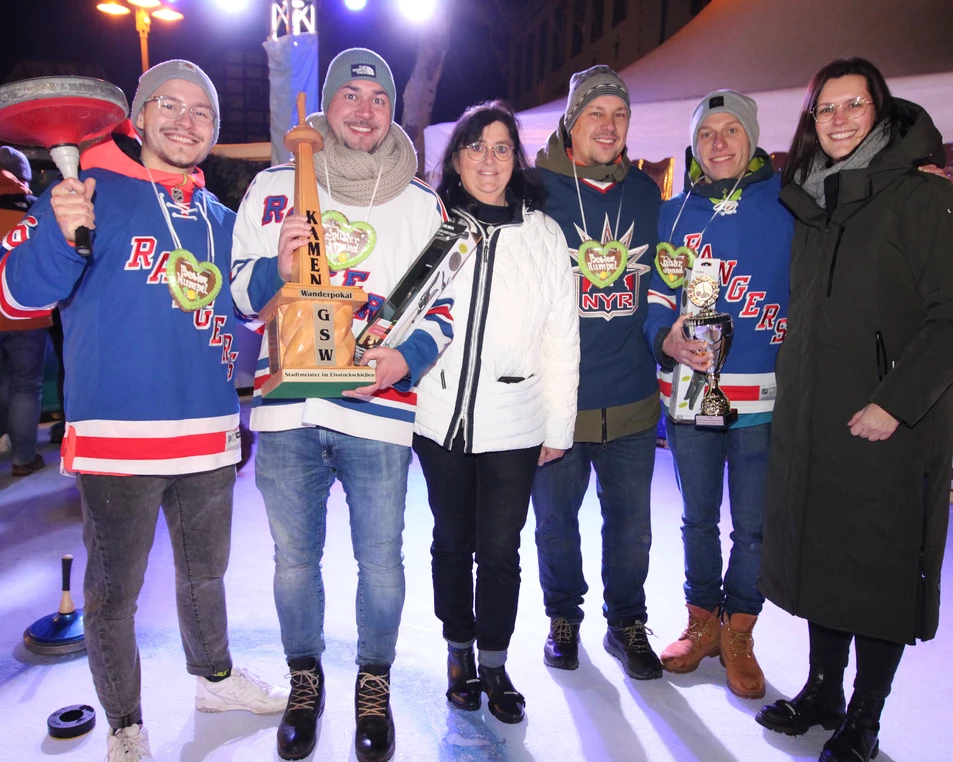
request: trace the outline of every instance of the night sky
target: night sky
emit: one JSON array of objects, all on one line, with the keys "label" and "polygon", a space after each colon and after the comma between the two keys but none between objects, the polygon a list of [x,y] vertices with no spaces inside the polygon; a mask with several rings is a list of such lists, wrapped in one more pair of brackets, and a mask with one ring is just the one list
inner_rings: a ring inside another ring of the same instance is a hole
[{"label": "night sky", "polygon": [[[97,0],[3,0],[0,15],[3,42],[0,51],[0,83],[7,80],[18,59],[99,64],[105,67],[107,79],[122,87],[131,103],[140,71],[139,42],[132,15],[113,17],[96,10]],[[450,47],[433,112],[433,122],[455,120],[466,106],[489,98],[506,96],[502,57],[491,48],[490,39],[500,40],[513,11],[528,0],[506,1],[508,12],[502,19],[491,16],[502,3],[473,0],[440,0],[453,15]],[[172,4],[186,16],[182,21],[170,23],[153,20],[149,41],[150,60],[152,64],[171,58],[187,58],[204,67],[227,50],[259,51],[269,28],[270,0],[251,0],[242,14],[222,13],[213,0],[178,0]],[[393,0],[369,0],[362,13],[347,11],[342,0],[323,0],[319,14],[320,63],[321,79],[332,56],[350,46],[366,46],[378,51],[392,66],[400,97],[412,69],[419,35],[426,34],[426,26],[415,27],[400,16]],[[494,19],[482,24],[475,19],[472,9],[484,9],[483,15]]]}]

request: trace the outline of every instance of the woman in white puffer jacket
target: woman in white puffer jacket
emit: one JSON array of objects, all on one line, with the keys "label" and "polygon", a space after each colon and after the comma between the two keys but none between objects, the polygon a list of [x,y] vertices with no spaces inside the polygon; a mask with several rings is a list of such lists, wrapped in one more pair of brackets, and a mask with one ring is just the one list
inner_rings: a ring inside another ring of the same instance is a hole
[{"label": "woman in white puffer jacket", "polygon": [[[448,700],[460,709],[477,710],[486,691],[490,711],[501,721],[513,723],[523,720],[525,700],[514,688],[503,666],[516,618],[520,582],[519,547],[536,466],[558,457],[572,444],[576,409],[579,358],[578,317],[566,242],[558,225],[539,210],[543,189],[527,169],[515,116],[507,103],[496,101],[468,109],[456,125],[444,157],[439,193],[455,216],[478,230],[483,241],[454,279],[454,340],[418,386],[414,446],[428,484],[429,502],[435,519],[432,552],[435,609],[448,644]],[[474,642],[479,650],[479,673],[474,662]],[[475,603],[473,576],[474,558],[477,565]]]}]

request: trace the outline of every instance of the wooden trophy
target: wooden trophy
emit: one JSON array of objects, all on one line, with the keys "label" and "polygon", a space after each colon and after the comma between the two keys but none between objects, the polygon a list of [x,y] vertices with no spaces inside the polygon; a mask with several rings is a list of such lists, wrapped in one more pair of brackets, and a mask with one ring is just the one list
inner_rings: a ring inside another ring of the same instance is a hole
[{"label": "wooden trophy", "polygon": [[353,313],[367,302],[367,296],[361,287],[331,287],[313,158],[315,152],[323,148],[323,136],[305,122],[305,93],[298,93],[297,104],[299,124],[286,134],[283,145],[294,154],[295,168],[294,213],[306,216],[311,226],[309,243],[296,251],[291,278],[258,314],[267,324],[270,378],[262,387],[262,394],[269,398],[289,399],[342,397],[343,391],[375,383],[374,368],[353,366],[355,339],[352,333]]}]

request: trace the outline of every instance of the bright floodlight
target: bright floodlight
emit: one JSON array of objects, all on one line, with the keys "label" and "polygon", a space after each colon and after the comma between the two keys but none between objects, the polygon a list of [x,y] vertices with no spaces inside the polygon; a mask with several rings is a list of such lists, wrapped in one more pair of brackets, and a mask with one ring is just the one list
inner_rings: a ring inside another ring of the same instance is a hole
[{"label": "bright floodlight", "polygon": [[96,9],[111,15],[125,15],[131,12],[127,6],[120,4],[114,0],[109,0],[109,1],[98,4]]},{"label": "bright floodlight", "polygon": [[359,11],[364,9],[366,5],[366,0],[345,0],[345,6],[350,10],[355,11]]},{"label": "bright floodlight", "polygon": [[413,22],[421,22],[425,21],[431,17],[436,9],[437,4],[436,0],[398,0],[398,7],[406,18]]}]

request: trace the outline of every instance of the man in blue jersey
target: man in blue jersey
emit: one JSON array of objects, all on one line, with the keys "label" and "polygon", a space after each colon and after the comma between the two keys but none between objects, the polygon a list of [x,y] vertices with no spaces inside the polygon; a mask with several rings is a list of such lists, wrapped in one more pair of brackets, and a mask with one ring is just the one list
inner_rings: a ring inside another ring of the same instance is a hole
[{"label": "man in blue jersey", "polygon": [[[704,657],[720,655],[725,666],[728,689],[741,698],[760,698],[765,692],[764,677],[753,651],[753,629],[765,599],[756,588],[761,556],[763,503],[776,384],[774,374],[775,359],[786,330],[793,217],[779,202],[780,181],[767,154],[758,145],[757,105],[751,98],[731,90],[720,90],[703,97],[692,116],[684,191],[662,205],[658,237],[676,248],[687,246],[697,257],[720,259],[720,291],[715,309],[733,316],[733,342],[721,375],[721,385],[740,416],[728,430],[706,430],[668,416],[666,432],[683,501],[683,535],[686,577],[684,586],[689,622],[679,639],[661,653],[663,668],[674,673],[692,672]],[[732,527],[732,547],[724,575],[719,527],[726,463]],[[681,295],[664,286],[652,295],[650,313],[673,313]],[[667,405],[672,391],[672,375],[663,373],[659,382]]]},{"label": "man in blue jersey", "polygon": [[705,368],[702,342],[687,342],[681,337],[680,324],[670,331],[675,315],[649,314],[648,300],[661,200],[659,187],[643,172],[632,165],[625,150],[630,116],[629,93],[625,83],[608,66],[596,66],[572,76],[565,115],[537,158],[548,197],[545,211],[559,223],[567,239],[577,285],[581,354],[578,412],[573,445],[562,458],[539,468],[532,489],[541,584],[551,628],[544,647],[544,663],[558,669],[576,669],[583,598],[588,589],[583,575],[578,516],[594,467],[603,520],[602,547],[603,610],[608,626],[603,642],[607,651],[620,660],[626,673],[637,680],[662,677],[662,666],[647,640],[645,586],[651,541],[650,490],[655,458],[656,428],[660,413],[656,365],[677,360]]},{"label": "man in blue jersey", "polygon": [[[251,428],[259,432],[255,479],[263,496],[275,545],[275,595],[283,644],[291,675],[292,696],[277,733],[278,755],[283,759],[303,759],[316,747],[316,722],[324,708],[325,687],[321,661],[324,650],[324,593],[321,562],[324,547],[328,493],[335,480],[340,480],[348,502],[354,555],[358,563],[357,620],[356,755],[363,762],[391,759],[395,749],[395,733],[390,704],[390,667],[393,663],[405,591],[401,546],[416,396],[411,390],[452,336],[448,301],[438,300],[420,326],[396,349],[375,347],[364,355],[376,361],[376,382],[357,399],[264,400],[259,390],[269,376],[266,333],[257,369]],[[357,48],[343,51],[330,63],[322,94],[323,113],[310,116],[308,121],[324,136],[325,146],[314,158],[320,205],[324,215],[326,242],[345,241],[353,224],[373,231],[363,246],[329,251],[329,261],[345,262],[332,272],[331,285],[363,286],[369,302],[355,313],[354,333],[373,320],[385,299],[432,237],[446,215],[434,191],[414,178],[417,158],[409,138],[393,121],[396,91],[389,65],[371,50]],[[257,175],[243,200],[236,225],[233,291],[239,309],[254,317],[290,276],[292,253],[307,242],[310,229],[305,215],[292,214],[294,169],[290,164],[271,168]]]},{"label": "man in blue jersey", "polygon": [[[59,303],[64,331],[66,434],[62,448],[64,469],[75,472],[82,501],[83,537],[88,557],[84,584],[86,644],[94,685],[110,726],[107,762],[148,762],[153,759],[142,720],[140,662],[134,618],[161,505],[173,547],[179,627],[189,673],[197,676],[196,709],[213,712],[242,709],[261,714],[282,713],[289,694],[232,665],[228,642],[224,577],[229,557],[235,464],[240,456],[238,401],[233,382],[236,322],[231,297],[208,289],[188,294],[166,278],[168,270],[200,268],[219,283],[228,276],[234,215],[206,192],[203,173],[197,167],[218,139],[218,94],[203,70],[188,61],[172,60],[157,65],[142,75],[128,122],[109,139],[84,152],[81,179],[66,179],[42,195],[21,223],[4,237],[0,274],[0,311],[12,319],[37,317]],[[83,258],[73,245],[78,227],[92,229],[92,254]]]}]

